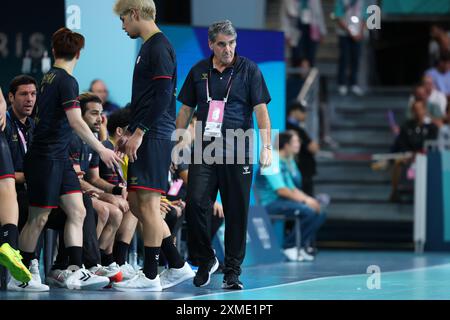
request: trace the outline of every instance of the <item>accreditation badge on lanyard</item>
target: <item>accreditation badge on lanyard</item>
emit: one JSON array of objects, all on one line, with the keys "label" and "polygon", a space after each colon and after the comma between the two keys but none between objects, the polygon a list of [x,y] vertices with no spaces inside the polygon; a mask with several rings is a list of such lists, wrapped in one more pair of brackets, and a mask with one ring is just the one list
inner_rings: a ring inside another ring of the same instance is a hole
[{"label": "accreditation badge on lanyard", "polygon": [[211,77],[211,70],[210,73],[210,77],[206,81],[207,101],[209,105],[209,110],[205,129],[204,136],[214,137],[218,138],[222,137],[222,128],[225,109],[226,104],[231,90],[233,74],[234,74],[234,68],[230,76],[229,80],[227,84],[227,92],[226,97],[222,100],[212,100],[210,93],[209,86],[208,82]]}]

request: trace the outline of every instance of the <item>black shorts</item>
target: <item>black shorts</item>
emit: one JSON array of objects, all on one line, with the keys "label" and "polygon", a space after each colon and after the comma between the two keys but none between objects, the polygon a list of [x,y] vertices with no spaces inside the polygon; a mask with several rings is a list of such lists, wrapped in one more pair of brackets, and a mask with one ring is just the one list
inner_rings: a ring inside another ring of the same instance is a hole
[{"label": "black shorts", "polygon": [[60,196],[75,193],[81,193],[81,188],[79,180],[70,160],[53,160],[39,156],[26,154],[24,164],[24,171],[28,190],[30,206],[48,209],[59,208]]},{"label": "black shorts", "polygon": [[152,191],[165,194],[168,188],[168,175],[171,162],[171,154],[174,143],[170,140],[147,138],[145,137],[137,153],[137,160],[133,163],[129,162],[128,169],[128,191],[145,190]]},{"label": "black shorts", "polygon": [[10,178],[14,179],[15,177],[15,172],[9,147],[4,132],[0,132],[0,180]]}]

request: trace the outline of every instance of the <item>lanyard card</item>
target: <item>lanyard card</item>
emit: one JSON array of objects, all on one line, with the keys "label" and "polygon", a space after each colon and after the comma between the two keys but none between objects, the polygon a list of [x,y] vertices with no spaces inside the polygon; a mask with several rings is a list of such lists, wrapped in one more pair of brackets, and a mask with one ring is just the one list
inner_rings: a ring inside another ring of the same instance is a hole
[{"label": "lanyard card", "polygon": [[204,135],[207,136],[220,138],[222,136],[222,132],[221,132],[223,121],[225,105],[225,101],[213,100],[209,102],[209,111],[205,131]]}]

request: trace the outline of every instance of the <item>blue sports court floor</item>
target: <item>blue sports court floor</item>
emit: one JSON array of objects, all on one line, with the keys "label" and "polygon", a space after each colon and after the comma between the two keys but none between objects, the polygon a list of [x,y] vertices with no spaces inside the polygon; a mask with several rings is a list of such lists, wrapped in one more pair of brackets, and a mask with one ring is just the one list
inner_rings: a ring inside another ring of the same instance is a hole
[{"label": "blue sports court floor", "polygon": [[[215,274],[208,288],[194,288],[191,280],[161,293],[126,293],[107,290],[96,292],[75,292],[59,289],[44,293],[27,293],[0,292],[0,300],[162,300],[172,300],[176,299],[187,300],[339,300],[450,300],[450,253],[428,253],[420,255],[409,252],[340,251],[321,251],[315,262],[309,263],[290,262],[279,264],[245,268],[242,278],[246,290],[235,292],[221,290],[222,274]],[[378,279],[367,273],[368,266],[378,266],[381,272]],[[379,279],[379,288],[369,289],[368,285],[376,285]]]}]

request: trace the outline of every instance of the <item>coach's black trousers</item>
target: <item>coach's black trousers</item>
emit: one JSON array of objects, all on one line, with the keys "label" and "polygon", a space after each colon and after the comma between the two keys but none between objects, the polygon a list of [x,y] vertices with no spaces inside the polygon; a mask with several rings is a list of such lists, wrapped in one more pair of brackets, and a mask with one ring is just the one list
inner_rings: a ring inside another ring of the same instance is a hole
[{"label": "coach's black trousers", "polygon": [[220,191],[225,217],[225,263],[224,274],[230,273],[241,274],[241,265],[245,257],[247,226],[250,193],[252,181],[253,169],[252,164],[190,164],[188,178],[188,189],[186,215],[186,219],[188,227],[188,248],[191,255],[198,257],[201,264],[205,264],[214,258],[215,254],[211,246],[211,208],[216,200],[217,192]]}]

